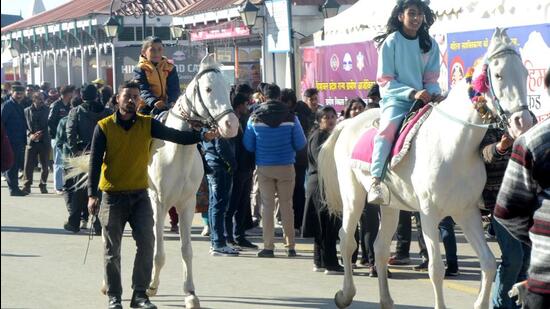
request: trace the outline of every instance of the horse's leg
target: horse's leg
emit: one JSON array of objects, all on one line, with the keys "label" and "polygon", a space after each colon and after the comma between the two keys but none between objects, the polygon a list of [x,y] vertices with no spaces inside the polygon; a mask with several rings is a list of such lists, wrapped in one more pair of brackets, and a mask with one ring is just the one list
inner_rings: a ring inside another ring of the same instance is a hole
[{"label": "horse's leg", "polygon": [[335,296],[335,302],[338,308],[344,308],[350,305],[356,293],[356,290],[353,281],[353,272],[351,260],[353,253],[357,247],[357,244],[354,237],[357,226],[362,212],[365,205],[366,196],[366,192],[362,185],[357,181],[353,175],[350,175],[350,184],[346,192],[342,192],[343,206],[343,210],[342,227],[339,232],[340,244],[341,253],[344,265],[344,279],[343,290],[337,292]]},{"label": "horse's leg", "polygon": [[380,304],[382,309],[388,309],[393,308],[394,303],[391,297],[388,284],[387,271],[388,266],[387,265],[390,255],[390,248],[393,236],[396,230],[399,219],[399,210],[387,207],[381,207],[381,216],[380,225],[377,237],[374,244],[375,258],[375,263],[378,274],[378,278],[380,298]]},{"label": "horse's leg", "polygon": [[179,210],[179,222],[181,250],[183,265],[184,282],[183,286],[183,290],[185,297],[185,308],[200,308],[200,303],[198,298],[195,294],[195,289],[193,280],[192,261],[193,254],[191,240],[191,234],[192,220],[193,222],[196,200],[194,193],[193,196],[184,200],[183,205]]},{"label": "horse's leg", "polygon": [[147,296],[154,296],[157,294],[160,281],[160,274],[161,270],[165,263],[166,258],[164,248],[164,241],[163,237],[164,231],[164,222],[168,211],[167,206],[161,203],[155,195],[151,193],[151,203],[154,211],[155,217],[154,231],[155,235],[155,249],[153,263],[152,279],[148,290],[147,291]]},{"label": "horse's leg", "polygon": [[424,208],[420,213],[423,235],[426,243],[429,259],[429,275],[434,289],[435,297],[435,309],[442,309],[446,308],[445,306],[443,293],[444,265],[441,257],[439,239],[440,239],[438,225],[441,218],[439,215],[435,215],[431,213],[433,210]]},{"label": "horse's leg", "polygon": [[481,285],[480,292],[474,306],[475,309],[489,308],[491,289],[492,284],[496,271],[496,262],[494,256],[485,240],[482,225],[481,215],[477,207],[472,207],[464,212],[461,216],[456,216],[455,219],[462,229],[466,238],[476,253],[480,261],[480,266],[482,273]]}]

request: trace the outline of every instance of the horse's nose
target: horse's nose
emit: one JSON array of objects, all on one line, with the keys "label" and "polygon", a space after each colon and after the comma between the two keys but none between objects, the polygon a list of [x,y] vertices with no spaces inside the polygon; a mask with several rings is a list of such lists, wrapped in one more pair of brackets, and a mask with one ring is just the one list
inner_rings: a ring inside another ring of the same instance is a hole
[{"label": "horse's nose", "polygon": [[229,120],[227,120],[225,121],[225,125],[227,128],[231,128],[232,126],[231,121]]}]

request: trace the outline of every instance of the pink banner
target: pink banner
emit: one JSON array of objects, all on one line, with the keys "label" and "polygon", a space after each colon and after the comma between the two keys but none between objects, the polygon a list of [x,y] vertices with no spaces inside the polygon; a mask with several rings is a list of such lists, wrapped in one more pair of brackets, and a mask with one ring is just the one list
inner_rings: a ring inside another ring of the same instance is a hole
[{"label": "pink banner", "polygon": [[199,29],[194,30],[190,32],[192,41],[199,41],[215,39],[220,39],[237,37],[250,36],[250,31],[248,27],[241,23],[234,24],[236,23],[230,22],[232,23],[225,24]]},{"label": "pink banner", "polygon": [[369,41],[367,42],[318,47],[308,47],[302,48],[302,68],[301,89],[302,93],[308,88],[316,87],[319,91],[320,104],[333,105],[338,109],[342,109],[346,101],[351,98],[358,97],[366,99],[369,89],[375,84],[376,76],[378,54],[373,42]]}]

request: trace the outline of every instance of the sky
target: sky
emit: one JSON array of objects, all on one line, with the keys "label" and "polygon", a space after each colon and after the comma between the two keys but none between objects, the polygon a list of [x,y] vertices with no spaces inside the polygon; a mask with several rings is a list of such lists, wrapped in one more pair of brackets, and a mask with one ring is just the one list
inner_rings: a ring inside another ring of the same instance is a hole
[{"label": "sky", "polygon": [[[32,0],[0,0],[1,6],[1,14],[7,14],[18,15],[22,13],[23,18],[29,18],[32,12],[32,8],[34,1]],[[70,1],[71,0],[42,0],[43,3],[46,10],[49,10]]]}]

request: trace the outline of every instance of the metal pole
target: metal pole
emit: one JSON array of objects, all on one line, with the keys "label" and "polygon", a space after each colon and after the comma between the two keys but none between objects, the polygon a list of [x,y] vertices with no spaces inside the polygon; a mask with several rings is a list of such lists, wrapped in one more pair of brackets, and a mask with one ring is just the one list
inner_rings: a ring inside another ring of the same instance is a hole
[{"label": "metal pole", "polygon": [[296,86],[295,68],[294,41],[293,31],[292,20],[292,7],[290,1],[287,1],[288,21],[289,26],[290,44],[290,50],[289,54],[290,58],[291,84],[292,82],[291,89],[296,89],[295,84]]},{"label": "metal pole", "polygon": [[115,59],[115,52],[114,37],[111,42],[112,44],[112,72],[113,90],[116,89],[116,76]]},{"label": "metal pole", "polygon": [[19,54],[18,57],[18,65],[19,77],[19,81],[22,81],[23,79],[23,75],[24,69],[23,71],[24,60],[22,54]]},{"label": "metal pole", "polygon": [[44,74],[45,67],[45,63],[44,54],[41,50],[40,52],[40,83],[44,82],[45,80],[45,72]]},{"label": "metal pole", "polygon": [[142,33],[142,37],[144,41],[146,37],[146,6],[148,2],[147,0],[142,0],[143,11],[142,14],[143,12]]},{"label": "metal pole", "polygon": [[96,57],[96,78],[99,79],[100,79],[101,75],[100,64],[100,52],[99,45],[96,41],[95,45]]},{"label": "metal pole", "polygon": [[58,85],[57,65],[57,50],[54,49],[53,54],[53,58],[54,64],[53,62],[54,78],[54,86],[57,87]]},{"label": "metal pole", "polygon": [[71,73],[70,52],[69,48],[66,49],[67,55],[67,84],[71,84]]},{"label": "metal pole", "polygon": [[85,70],[85,64],[86,56],[85,49],[84,51],[82,44],[81,46],[81,79],[82,79],[81,83],[82,85],[86,83],[87,81],[87,70]]},{"label": "metal pole", "polygon": [[33,63],[33,56],[31,52],[29,50],[29,74],[27,80],[27,84],[34,84],[34,80]]}]

